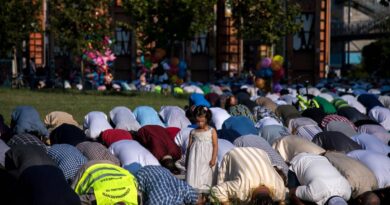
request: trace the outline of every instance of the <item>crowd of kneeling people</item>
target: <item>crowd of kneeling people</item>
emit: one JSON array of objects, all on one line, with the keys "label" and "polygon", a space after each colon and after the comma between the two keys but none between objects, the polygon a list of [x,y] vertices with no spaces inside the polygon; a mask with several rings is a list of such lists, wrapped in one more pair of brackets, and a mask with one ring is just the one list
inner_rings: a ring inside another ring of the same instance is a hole
[{"label": "crowd of kneeling people", "polygon": [[390,97],[367,94],[355,95],[329,92],[314,92],[314,96],[321,107],[297,110],[295,96],[284,90],[280,93],[254,98],[244,88],[234,93],[214,94],[191,94],[188,107],[184,109],[176,106],[162,106],[159,112],[148,106],[139,106],[132,110],[124,106],[115,107],[107,114],[96,110],[86,114],[82,127],[68,112],[52,111],[42,121],[38,112],[32,106],[18,106],[12,111],[10,128],[0,118],[0,158],[1,204],[67,205],[92,204],[102,205],[137,204],[263,204],[306,204],[333,205],[356,204],[369,205],[390,204],[390,132]]}]

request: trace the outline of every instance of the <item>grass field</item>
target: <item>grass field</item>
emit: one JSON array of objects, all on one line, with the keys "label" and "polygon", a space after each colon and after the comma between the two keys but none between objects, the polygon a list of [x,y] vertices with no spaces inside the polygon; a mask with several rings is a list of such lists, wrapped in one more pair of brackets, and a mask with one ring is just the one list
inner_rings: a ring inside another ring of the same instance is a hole
[{"label": "grass field", "polygon": [[23,105],[30,105],[36,108],[43,119],[45,115],[53,111],[64,111],[70,113],[81,124],[83,123],[85,114],[91,111],[101,111],[107,114],[114,106],[126,106],[133,110],[136,106],[144,105],[153,106],[158,112],[162,105],[176,105],[183,108],[188,103],[187,96],[174,97],[170,95],[166,96],[160,94],[150,93],[123,93],[109,92],[87,91],[65,90],[47,90],[31,91],[27,89],[18,89],[0,88],[0,113],[5,118],[5,122],[9,125],[12,111],[16,106]]}]

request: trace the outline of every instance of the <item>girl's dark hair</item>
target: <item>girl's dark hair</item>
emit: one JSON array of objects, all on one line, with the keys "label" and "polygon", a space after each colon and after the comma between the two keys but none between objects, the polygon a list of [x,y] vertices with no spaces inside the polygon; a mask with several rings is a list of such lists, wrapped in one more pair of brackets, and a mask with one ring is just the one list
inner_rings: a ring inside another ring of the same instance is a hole
[{"label": "girl's dark hair", "polygon": [[211,122],[212,114],[209,108],[208,108],[204,106],[198,106],[196,107],[195,108],[193,114],[196,119],[196,117],[205,116],[206,118],[208,123]]},{"label": "girl's dark hair", "polygon": [[180,174],[180,170],[176,167],[173,159],[171,158],[166,158],[168,159],[164,159],[160,162],[162,166],[166,168],[172,173],[176,175]]},{"label": "girl's dark hair", "polygon": [[234,97],[236,96],[232,95],[230,96],[226,99],[224,107],[226,111],[227,110],[228,111],[229,110],[231,106],[233,106],[231,102],[232,98],[236,98]]},{"label": "girl's dark hair", "polygon": [[194,112],[195,106],[191,106],[190,108],[190,106],[186,106],[185,109],[185,114],[188,119],[189,119],[192,124],[194,124],[196,120],[194,114]]}]

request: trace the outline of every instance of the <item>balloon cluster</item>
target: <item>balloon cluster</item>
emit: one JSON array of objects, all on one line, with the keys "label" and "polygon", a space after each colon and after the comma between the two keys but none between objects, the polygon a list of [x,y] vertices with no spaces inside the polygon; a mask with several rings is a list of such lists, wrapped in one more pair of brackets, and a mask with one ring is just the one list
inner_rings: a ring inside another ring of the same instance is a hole
[{"label": "balloon cluster", "polygon": [[283,69],[284,58],[280,55],[275,55],[275,56],[271,58],[269,57],[263,58],[261,62],[260,63],[260,68],[257,72],[257,75],[260,77],[267,78],[271,78],[274,74],[274,73],[279,71],[279,70]]},{"label": "balloon cluster", "polygon": [[113,62],[116,58],[114,54],[111,50],[110,47],[112,43],[111,39],[107,36],[105,36],[99,46],[102,49],[97,49],[92,46],[92,42],[88,42],[88,47],[84,52],[82,57],[84,61],[88,62],[87,63],[95,68],[97,72],[102,73],[102,72],[106,73],[107,72],[109,67],[113,66]]},{"label": "balloon cluster", "polygon": [[276,55],[271,58],[269,57],[263,58],[261,62],[259,67],[255,73],[255,74],[257,78],[255,79],[265,79],[263,80],[256,80],[256,87],[261,88],[268,87],[264,85],[263,84],[267,82],[262,82],[265,80],[269,81],[267,84],[269,83],[274,92],[278,92],[283,88],[280,84],[281,79],[284,77],[284,67],[283,69],[284,58],[280,55]]}]

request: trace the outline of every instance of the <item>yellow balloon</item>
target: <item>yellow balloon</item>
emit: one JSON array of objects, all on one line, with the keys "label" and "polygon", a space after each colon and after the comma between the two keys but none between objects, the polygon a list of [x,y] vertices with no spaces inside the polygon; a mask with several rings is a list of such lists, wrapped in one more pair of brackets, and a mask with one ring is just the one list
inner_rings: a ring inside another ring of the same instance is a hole
[{"label": "yellow balloon", "polygon": [[273,61],[281,65],[283,64],[284,60],[284,59],[281,55],[277,55],[273,57],[272,61]]}]

